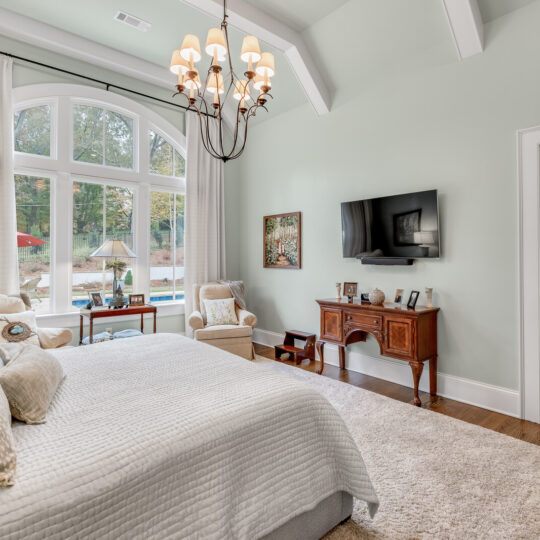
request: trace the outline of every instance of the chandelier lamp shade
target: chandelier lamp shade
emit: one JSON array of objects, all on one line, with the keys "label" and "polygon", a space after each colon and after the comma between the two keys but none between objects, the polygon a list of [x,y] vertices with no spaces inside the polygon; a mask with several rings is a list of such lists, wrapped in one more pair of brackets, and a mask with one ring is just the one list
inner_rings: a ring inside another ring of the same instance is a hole
[{"label": "chandelier lamp shade", "polygon": [[[249,121],[261,108],[265,110],[272,86],[271,79],[275,74],[275,63],[273,53],[261,52],[258,39],[254,36],[246,36],[243,40],[240,56],[241,61],[247,64],[242,78],[237,76],[233,68],[229,44],[226,4],[224,0],[223,5],[223,18],[220,28],[211,28],[208,32],[204,51],[211,59],[210,65],[204,77],[204,84],[195,65],[202,60],[200,41],[196,35],[187,34],[184,38],[180,49],[173,51],[169,70],[178,77],[175,96],[179,95],[187,99],[190,109],[197,113],[199,118],[200,133],[204,147],[214,158],[226,161],[238,158],[243,152],[246,145]],[[233,111],[235,123],[232,140],[225,150],[224,125],[224,110]],[[210,122],[218,122],[218,138],[211,137]]]}]

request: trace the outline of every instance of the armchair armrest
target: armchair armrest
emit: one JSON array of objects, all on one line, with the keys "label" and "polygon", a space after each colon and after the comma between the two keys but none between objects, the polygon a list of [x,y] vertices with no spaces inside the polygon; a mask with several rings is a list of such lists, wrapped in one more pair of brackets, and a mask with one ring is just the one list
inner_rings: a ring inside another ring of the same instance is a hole
[{"label": "armchair armrest", "polygon": [[257,323],[257,317],[252,313],[244,309],[237,309],[237,316],[239,320],[239,324],[241,325],[254,327]]},{"label": "armchair armrest", "polygon": [[200,312],[199,311],[195,311],[189,316],[188,321],[188,323],[190,327],[194,330],[196,330],[204,328],[204,321],[202,316]]},{"label": "armchair armrest", "polygon": [[62,347],[69,344],[72,339],[72,330],[61,328],[38,328],[37,332],[42,349],[50,349]]}]

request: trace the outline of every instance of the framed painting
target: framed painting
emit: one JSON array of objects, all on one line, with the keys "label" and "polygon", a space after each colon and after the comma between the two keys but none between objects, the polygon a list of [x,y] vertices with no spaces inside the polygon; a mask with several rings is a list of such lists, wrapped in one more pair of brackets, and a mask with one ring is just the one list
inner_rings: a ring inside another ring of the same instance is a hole
[{"label": "framed painting", "polygon": [[292,213],[280,214],[263,217],[263,268],[301,269],[301,212],[294,212]]},{"label": "framed painting", "polygon": [[421,209],[398,214],[394,214],[393,218],[394,232],[394,244],[397,246],[406,246],[417,245],[414,240],[414,233],[420,231],[421,213]]}]

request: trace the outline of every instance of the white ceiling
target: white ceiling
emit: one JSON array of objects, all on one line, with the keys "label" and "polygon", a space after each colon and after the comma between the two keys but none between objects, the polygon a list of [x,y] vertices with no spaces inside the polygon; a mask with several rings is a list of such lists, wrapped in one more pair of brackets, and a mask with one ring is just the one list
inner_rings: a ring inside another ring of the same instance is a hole
[{"label": "white ceiling", "polygon": [[535,1],[536,0],[478,0],[479,5],[482,16],[483,22],[486,23],[498,18]]},{"label": "white ceiling", "polygon": [[290,26],[298,31],[302,31],[349,1],[347,0],[245,0],[245,1]]}]

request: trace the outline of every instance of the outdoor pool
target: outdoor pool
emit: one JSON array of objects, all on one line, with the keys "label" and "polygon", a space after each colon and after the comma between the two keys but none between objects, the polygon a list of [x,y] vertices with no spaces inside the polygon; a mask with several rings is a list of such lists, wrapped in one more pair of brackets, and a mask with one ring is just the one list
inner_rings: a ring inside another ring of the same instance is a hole
[{"label": "outdoor pool", "polygon": [[[173,295],[166,295],[162,296],[150,296],[150,302],[154,302],[173,301]],[[88,304],[89,300],[85,299],[80,300],[73,300],[72,305],[76,307],[84,307]],[[184,299],[184,293],[180,293],[175,295],[175,300],[180,300]],[[108,298],[104,302],[108,305],[112,299]]]}]

